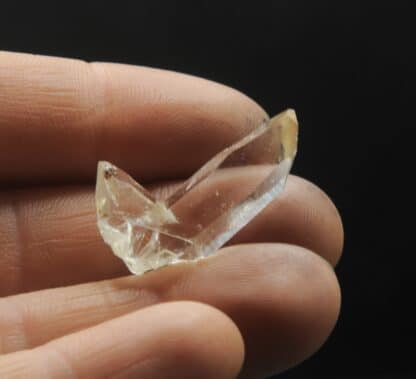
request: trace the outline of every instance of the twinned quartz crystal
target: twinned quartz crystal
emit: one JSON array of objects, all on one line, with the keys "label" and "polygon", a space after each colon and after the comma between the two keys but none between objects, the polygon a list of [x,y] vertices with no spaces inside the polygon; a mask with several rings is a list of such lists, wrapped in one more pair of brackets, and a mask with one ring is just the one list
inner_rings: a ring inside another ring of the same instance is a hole
[{"label": "twinned quartz crystal", "polygon": [[240,139],[216,154],[187,180],[179,185],[173,193],[147,190],[121,169],[108,162],[102,161],[98,164],[96,191],[96,200],[98,227],[103,239],[112,249],[115,255],[121,258],[132,273],[139,274],[164,266],[185,261],[194,261],[213,254],[282,192],[296,153],[298,125],[294,110],[288,110],[264,122]]}]

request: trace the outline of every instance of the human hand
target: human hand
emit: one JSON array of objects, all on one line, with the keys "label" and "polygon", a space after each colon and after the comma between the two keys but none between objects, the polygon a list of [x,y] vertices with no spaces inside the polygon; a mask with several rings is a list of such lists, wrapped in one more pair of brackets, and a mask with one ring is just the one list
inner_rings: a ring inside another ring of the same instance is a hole
[{"label": "human hand", "polygon": [[73,60],[0,52],[0,273],[0,363],[0,378],[178,378],[221,379],[236,377],[242,365],[241,378],[263,378],[297,364],[315,351],[330,334],[339,312],[340,296],[336,278],[329,264],[335,265],[341,253],[343,238],[341,222],[335,207],[321,190],[303,179],[291,176],[282,195],[246,227],[218,255],[196,263],[168,267],[137,277],[128,275],[124,266],[102,241],[97,231],[94,200],[94,181],[97,161],[102,158],[113,162],[142,181],[156,183],[163,190],[172,181],[185,178],[206,161],[219,145],[234,138],[265,117],[264,111],[254,102],[235,90],[201,79],[165,71],[124,65],[97,63],[90,64]]}]

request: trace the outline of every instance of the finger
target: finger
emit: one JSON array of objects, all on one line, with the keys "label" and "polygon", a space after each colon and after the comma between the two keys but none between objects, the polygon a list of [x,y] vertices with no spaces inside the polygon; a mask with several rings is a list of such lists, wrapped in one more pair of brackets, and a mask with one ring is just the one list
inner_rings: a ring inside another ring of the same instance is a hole
[{"label": "finger", "polygon": [[178,302],[152,306],[112,320],[83,331],[57,339],[35,349],[4,356],[0,358],[0,378],[26,378],[30,377],[41,378],[120,378],[162,379],[177,378],[232,379],[236,377],[242,364],[244,348],[240,333],[230,319],[217,310],[206,305],[189,302]]},{"label": "finger", "polygon": [[166,267],[139,277],[132,276],[106,281],[19,295],[0,300],[1,329],[4,351],[14,351],[39,345],[53,338],[159,302],[187,299],[209,304],[221,310],[232,318],[243,335],[246,351],[244,377],[264,377],[283,370],[301,361],[311,354],[324,342],[334,325],[339,311],[340,299],[338,284],[332,269],[324,260],[311,252],[296,246],[280,244],[254,244],[228,247],[220,254],[196,263]]},{"label": "finger", "polygon": [[32,182],[37,184],[43,182],[67,182],[91,180],[95,177],[97,160],[104,159],[111,161],[144,181],[188,176],[218,151],[244,135],[263,120],[266,114],[257,104],[239,92],[221,85],[191,76],[160,70],[124,65],[97,63],[89,64],[75,60],[0,52],[0,168],[0,183]]},{"label": "finger", "polygon": [[[127,272],[121,261],[114,256],[98,234],[96,223],[95,207],[92,190],[87,188],[67,188],[66,190],[58,189],[13,192],[3,195],[3,206],[0,205],[0,282],[0,294],[8,294],[50,287],[103,279],[119,276]],[[316,252],[334,264],[340,256],[343,236],[340,219],[332,203],[318,188],[301,178],[290,177],[285,190],[280,199],[274,202],[234,238],[234,243],[249,242],[286,242],[306,247]],[[259,169],[247,170],[232,181],[226,180],[219,182],[206,190],[223,194],[222,203],[231,200],[258,181]],[[199,193],[201,199],[209,199],[209,193]],[[170,186],[166,185],[159,190],[163,191]]]},{"label": "finger", "polygon": [[337,209],[328,196],[319,187],[304,179],[292,175],[288,179],[285,189],[277,200],[273,202],[257,217],[230,241],[231,244],[237,244],[255,242],[282,242],[302,246],[315,252],[328,261],[331,265],[335,266],[341,257],[343,247],[344,235],[342,221]]}]

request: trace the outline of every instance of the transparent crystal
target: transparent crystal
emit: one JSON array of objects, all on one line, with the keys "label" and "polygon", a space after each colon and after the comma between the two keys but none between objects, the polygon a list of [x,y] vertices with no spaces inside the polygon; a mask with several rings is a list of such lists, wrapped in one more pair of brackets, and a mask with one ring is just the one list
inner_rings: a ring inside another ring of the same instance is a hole
[{"label": "transparent crystal", "polygon": [[103,239],[112,249],[115,255],[121,258],[132,273],[138,274],[170,264],[201,259],[213,254],[282,192],[296,152],[298,125],[294,110],[287,110],[261,124],[244,137],[216,154],[193,175],[179,186],[173,193],[168,195],[162,191],[155,193],[144,188],[126,173],[108,162],[102,161],[98,164],[96,192],[96,200],[98,227]]}]

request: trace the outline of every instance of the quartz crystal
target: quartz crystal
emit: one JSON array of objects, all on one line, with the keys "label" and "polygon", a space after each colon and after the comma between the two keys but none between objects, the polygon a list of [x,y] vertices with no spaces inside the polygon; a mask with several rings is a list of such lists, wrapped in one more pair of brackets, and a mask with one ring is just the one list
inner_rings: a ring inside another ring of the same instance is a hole
[{"label": "quartz crystal", "polygon": [[194,261],[213,254],[282,192],[296,152],[298,124],[294,110],[288,110],[272,118],[267,120],[221,151],[216,152],[214,156],[187,180],[180,184],[173,193],[153,192],[143,187],[121,169],[106,161],[99,162],[97,171],[96,200],[98,228],[104,241],[111,247],[115,255],[122,259],[132,273],[139,274],[164,266],[185,261]]}]

